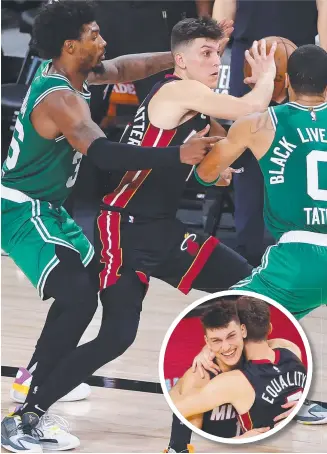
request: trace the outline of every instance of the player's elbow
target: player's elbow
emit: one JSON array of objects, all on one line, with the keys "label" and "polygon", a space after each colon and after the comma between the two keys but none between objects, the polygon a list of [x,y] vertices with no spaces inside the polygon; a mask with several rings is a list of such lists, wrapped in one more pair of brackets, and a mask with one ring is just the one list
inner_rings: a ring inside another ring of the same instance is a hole
[{"label": "player's elbow", "polygon": [[259,100],[255,101],[250,101],[250,102],[246,100],[243,105],[241,109],[238,111],[236,119],[240,118],[244,116],[259,112],[263,112],[267,107],[265,103],[264,102]]}]

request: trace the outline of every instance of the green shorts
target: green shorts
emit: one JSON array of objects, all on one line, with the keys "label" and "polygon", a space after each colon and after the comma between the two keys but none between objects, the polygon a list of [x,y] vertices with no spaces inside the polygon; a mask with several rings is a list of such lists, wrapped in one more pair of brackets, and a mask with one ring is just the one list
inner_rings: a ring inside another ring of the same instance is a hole
[{"label": "green shorts", "polygon": [[320,306],[327,303],[327,242],[326,235],[320,234],[313,234],[310,232],[303,232],[306,239],[309,236],[313,242],[316,237],[316,244],[301,242],[281,242],[276,245],[268,247],[262,259],[261,265],[253,270],[252,275],[234,285],[232,289],[252,291],[263,295],[269,297],[282,305],[287,309],[298,319],[302,318],[311,311]]},{"label": "green shorts", "polygon": [[93,247],[80,228],[68,214],[63,207],[55,208],[47,202],[31,199],[19,192],[11,190],[12,198],[16,198],[19,202],[2,198],[1,202],[2,210],[2,228],[1,247],[13,260],[37,289],[42,299],[44,298],[43,292],[46,279],[59,262],[55,252],[56,245],[64,246],[73,250],[80,254],[80,258],[84,266],[88,265],[94,254]]}]

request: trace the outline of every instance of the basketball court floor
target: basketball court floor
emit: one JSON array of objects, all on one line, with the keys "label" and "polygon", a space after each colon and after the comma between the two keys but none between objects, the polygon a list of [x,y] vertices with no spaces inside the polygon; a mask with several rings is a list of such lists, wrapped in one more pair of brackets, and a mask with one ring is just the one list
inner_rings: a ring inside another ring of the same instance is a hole
[{"label": "basketball court floor", "polygon": [[[98,370],[90,381],[92,393],[88,400],[74,403],[62,403],[54,405],[50,411],[68,419],[72,432],[80,438],[82,445],[74,452],[103,453],[137,452],[150,453],[160,453],[166,448],[170,434],[171,412],[161,392],[158,375],[158,356],[162,340],[166,331],[175,317],[189,304],[205,294],[193,290],[187,297],[157,279],[152,279],[150,289],[144,303],[139,332],[135,343],[123,356]],[[48,308],[50,303],[40,301],[36,292],[21,272],[8,257],[2,255],[2,318],[1,322],[2,360],[2,392],[1,396],[2,416],[15,408],[9,397],[9,389],[18,366],[26,366],[32,354],[35,343],[43,325]],[[304,452],[321,453],[326,452],[327,440],[327,426],[305,426],[291,422],[285,430],[259,443],[239,446],[221,445],[194,435],[192,443],[198,453],[233,452]],[[314,375],[311,398],[327,400],[327,328],[327,308],[323,307],[317,310],[305,318],[301,323],[311,343],[314,357]],[[90,340],[96,336],[101,320],[100,308],[83,337],[82,342]]]}]

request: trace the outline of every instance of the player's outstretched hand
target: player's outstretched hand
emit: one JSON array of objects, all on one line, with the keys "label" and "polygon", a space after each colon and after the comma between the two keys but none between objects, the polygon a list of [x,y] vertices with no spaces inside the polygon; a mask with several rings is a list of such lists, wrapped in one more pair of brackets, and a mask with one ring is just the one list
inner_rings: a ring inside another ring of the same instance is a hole
[{"label": "player's outstretched hand", "polygon": [[220,369],[218,365],[214,363],[213,359],[215,358],[215,354],[210,350],[208,346],[205,345],[200,352],[194,359],[192,365],[192,371],[194,374],[197,370],[201,377],[201,378],[205,378],[205,370],[210,371],[216,375],[220,372]]},{"label": "player's outstretched hand", "polygon": [[203,137],[208,133],[210,129],[210,125],[207,125],[204,129],[199,132],[191,137],[185,144],[181,145],[180,150],[180,161],[186,164],[195,165],[202,161],[202,160],[207,153],[217,141],[222,138],[214,136],[208,137]]},{"label": "player's outstretched hand", "polygon": [[[297,399],[296,401],[294,401],[288,402],[280,406],[283,408],[288,410],[275,417],[274,420],[275,423],[278,423],[282,422],[283,419],[287,418],[292,411],[295,406],[297,405],[298,401]],[[274,424],[276,425],[278,424]]]},{"label": "player's outstretched hand", "polygon": [[255,84],[262,76],[267,74],[271,75],[272,79],[275,79],[276,75],[276,66],[274,56],[277,47],[277,43],[278,42],[274,41],[271,47],[269,54],[267,56],[266,49],[266,40],[262,39],[260,42],[260,47],[258,41],[254,41],[251,49],[252,55],[250,53],[248,49],[245,53],[245,57],[247,61],[251,67],[252,71],[252,76],[244,79],[244,84]]},{"label": "player's outstretched hand", "polygon": [[264,428],[252,429],[239,436],[233,437],[235,439],[250,438],[261,434],[266,432],[270,430],[270,427],[262,427]]}]

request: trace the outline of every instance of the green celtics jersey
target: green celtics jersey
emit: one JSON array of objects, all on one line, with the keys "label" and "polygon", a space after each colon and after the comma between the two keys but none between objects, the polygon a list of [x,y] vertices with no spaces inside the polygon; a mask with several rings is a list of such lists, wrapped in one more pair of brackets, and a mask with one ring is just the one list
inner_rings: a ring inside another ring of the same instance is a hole
[{"label": "green celtics jersey", "polygon": [[275,131],[275,137],[268,151],[259,161],[265,182],[265,205],[264,212],[266,225],[277,241],[283,233],[296,230],[302,230],[327,234],[327,103],[311,108],[290,102],[286,104],[268,109]]},{"label": "green celtics jersey", "polygon": [[41,64],[27,93],[17,119],[7,158],[3,165],[2,174],[2,184],[8,188],[17,190],[32,198],[50,202],[55,205],[61,205],[68,196],[76,180],[82,157],[81,153],[73,149],[64,136],[49,140],[40,136],[32,125],[30,116],[33,110],[48,94],[61,90],[71,90],[84,98],[89,104],[91,95],[85,83],[83,87],[83,93],[74,89],[67,78],[58,74],[47,74],[52,61],[47,61]]}]

